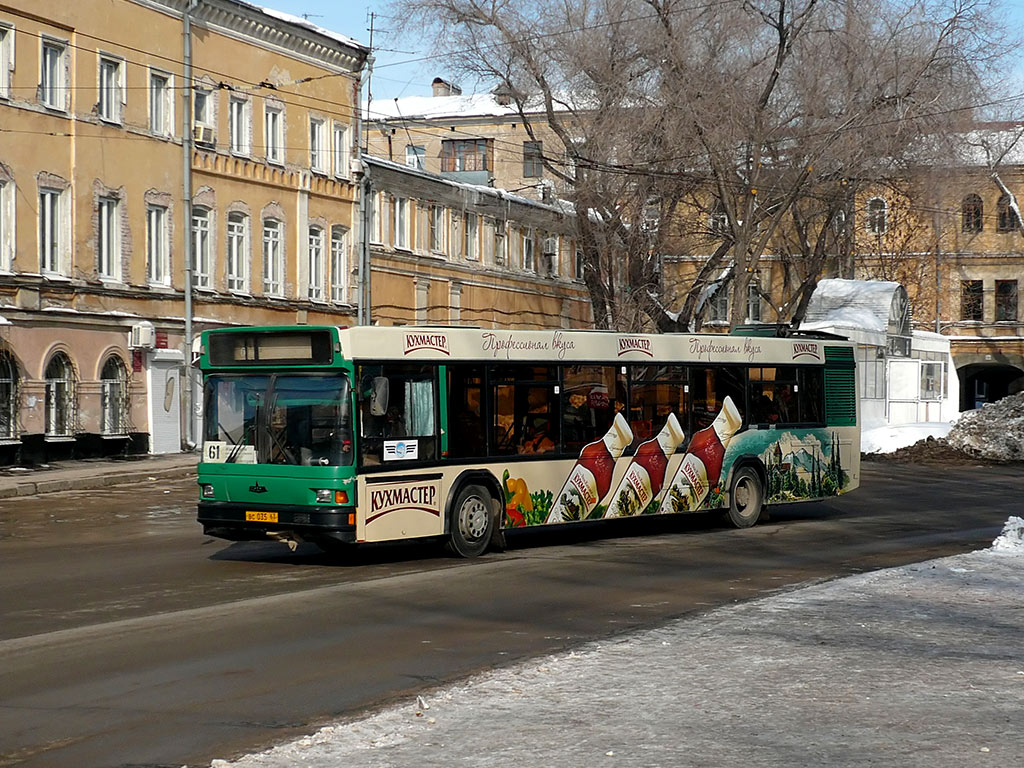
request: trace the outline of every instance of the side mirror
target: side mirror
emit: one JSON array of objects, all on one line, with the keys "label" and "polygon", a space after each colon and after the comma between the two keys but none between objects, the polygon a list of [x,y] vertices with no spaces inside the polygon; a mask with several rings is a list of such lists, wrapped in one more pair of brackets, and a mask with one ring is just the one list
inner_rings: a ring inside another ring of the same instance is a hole
[{"label": "side mirror", "polygon": [[389,381],[387,377],[373,377],[370,401],[370,414],[374,416],[382,416],[386,414],[388,406],[389,396]]}]

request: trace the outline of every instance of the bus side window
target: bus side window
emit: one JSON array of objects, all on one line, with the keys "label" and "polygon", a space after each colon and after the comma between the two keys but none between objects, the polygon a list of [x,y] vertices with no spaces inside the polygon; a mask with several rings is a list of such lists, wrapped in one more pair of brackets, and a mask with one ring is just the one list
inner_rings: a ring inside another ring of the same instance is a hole
[{"label": "bus side window", "polygon": [[746,369],[735,366],[722,366],[711,368],[695,368],[691,370],[691,390],[693,413],[692,433],[710,426],[723,407],[725,397],[730,397],[742,415],[745,424],[750,424],[750,414],[746,412]]},{"label": "bus side window", "polygon": [[483,372],[479,366],[448,366],[449,403],[448,408],[448,455],[453,458],[481,458],[486,455],[485,430],[483,404]]},{"label": "bus side window", "polygon": [[824,413],[822,405],[823,397],[823,385],[824,373],[822,368],[804,368],[799,371],[800,384],[798,402],[801,422],[809,424],[824,424]]}]

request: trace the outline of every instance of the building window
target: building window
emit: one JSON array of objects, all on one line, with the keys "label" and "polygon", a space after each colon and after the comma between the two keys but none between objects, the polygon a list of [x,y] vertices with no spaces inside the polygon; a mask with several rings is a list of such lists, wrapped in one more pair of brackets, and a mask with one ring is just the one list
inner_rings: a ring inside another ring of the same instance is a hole
[{"label": "building window", "polygon": [[995,285],[995,317],[996,321],[1016,322],[1018,318],[1018,280],[996,280]]},{"label": "building window", "polygon": [[216,141],[215,130],[215,116],[214,109],[215,105],[213,97],[210,91],[196,86],[193,91],[193,138],[196,143],[210,147],[214,146]]},{"label": "building window", "polygon": [[479,220],[476,213],[465,213],[465,236],[464,255],[467,260],[479,260],[478,239],[478,224]]},{"label": "building window", "polygon": [[343,178],[348,178],[350,174],[350,152],[349,131],[347,126],[341,123],[335,122],[333,125],[333,145],[334,175]]},{"label": "building window", "polygon": [[47,437],[68,437],[74,435],[75,405],[75,381],[73,368],[68,358],[64,353],[58,352],[51,359],[46,368],[45,375],[45,416]]},{"label": "building window", "polygon": [[170,75],[158,72],[150,72],[149,108],[150,118],[150,130],[154,135],[163,136],[173,136],[173,101]]},{"label": "building window", "polygon": [[425,170],[425,166],[426,150],[424,146],[420,145],[407,145],[405,149],[405,162],[406,166],[421,170]]},{"label": "building window", "polygon": [[395,199],[394,206],[394,244],[396,248],[409,249],[409,210],[410,206],[407,198],[400,197]]},{"label": "building window", "polygon": [[99,66],[97,111],[100,118],[106,121],[120,123],[121,119],[123,96],[122,78],[123,66],[121,61],[113,58],[100,58]]},{"label": "building window", "polygon": [[14,67],[14,39],[15,31],[11,26],[0,24],[0,98],[10,98],[11,72]]},{"label": "building window", "polygon": [[266,162],[279,164],[284,162],[284,121],[283,110],[276,106],[266,105],[265,110],[265,126]]},{"label": "building window", "polygon": [[761,322],[762,318],[762,296],[759,281],[755,278],[751,280],[748,288],[747,311],[747,322]]},{"label": "building window", "polygon": [[983,281],[979,280],[965,280],[961,282],[961,320],[968,321],[979,321],[983,320]]},{"label": "building window", "polygon": [[430,233],[430,248],[433,253],[443,254],[445,251],[445,246],[444,237],[445,233],[444,214],[444,207],[435,204],[430,206],[430,217],[429,221]]},{"label": "building window", "polygon": [[16,362],[12,354],[6,350],[0,350],[0,439],[9,439],[17,436],[18,397],[19,381]]},{"label": "building window", "polygon": [[716,323],[727,323],[729,320],[729,291],[726,285],[720,284],[711,296],[709,300],[708,317],[709,322]]},{"label": "building window", "polygon": [[967,233],[977,233],[983,231],[983,202],[980,196],[976,194],[970,194],[964,198],[961,205],[962,225],[962,232]]},{"label": "building window", "polygon": [[43,274],[62,274],[62,253],[64,249],[64,229],[63,224],[64,210],[62,192],[44,189],[39,192],[39,257],[40,269]]},{"label": "building window", "polygon": [[15,183],[0,178],[0,271],[8,272],[12,269],[15,250],[15,213],[14,209],[15,193]]},{"label": "building window", "polygon": [[466,140],[442,140],[441,165],[442,172],[460,172],[483,171],[491,170],[490,153],[491,142],[487,139],[470,139]]},{"label": "building window", "polygon": [[310,227],[308,231],[308,289],[307,294],[310,299],[319,300],[323,299],[324,269],[324,230],[318,227]]},{"label": "building window", "polygon": [[210,211],[203,208],[193,208],[192,217],[192,285],[201,288],[212,288],[211,266],[212,258],[210,232]]},{"label": "building window", "polygon": [[875,197],[869,200],[867,204],[867,231],[876,235],[881,235],[886,233],[888,228],[887,215],[887,204],[883,199]]},{"label": "building window", "polygon": [[276,296],[283,296],[283,263],[282,240],[282,223],[274,219],[265,219],[263,223],[263,290],[267,295]]},{"label": "building window", "polygon": [[997,231],[1003,233],[1016,231],[1019,227],[1020,223],[1016,209],[1009,195],[1003,194],[997,202]]},{"label": "building window", "polygon": [[712,234],[716,236],[724,236],[729,230],[728,216],[723,203],[719,200],[717,200],[709,218],[709,229]]},{"label": "building window", "polygon": [[39,93],[42,103],[47,107],[62,111],[66,110],[67,79],[66,74],[67,60],[67,46],[60,42],[44,40],[42,44],[41,59],[41,71]]},{"label": "building window", "polygon": [[97,242],[98,272],[101,279],[114,280],[121,280],[121,256],[119,202],[118,198],[106,197],[101,197],[98,202],[97,211]]},{"label": "building window", "polygon": [[229,125],[230,151],[235,154],[248,155],[251,147],[250,136],[250,105],[249,100],[233,97],[229,101]]},{"label": "building window", "polygon": [[338,303],[348,303],[348,230],[340,226],[334,226],[331,231],[330,291],[332,301]]},{"label": "building window", "polygon": [[543,176],[543,144],[539,141],[527,141],[523,143],[523,177],[528,178],[538,178]]},{"label": "building window", "polygon": [[241,213],[232,213],[228,215],[227,226],[226,281],[228,290],[243,291],[247,290],[247,270],[249,246],[249,228],[248,217]]},{"label": "building window", "polygon": [[149,205],[147,209],[147,282],[158,285],[170,285],[169,266],[169,252],[167,220],[167,209],[161,206]]},{"label": "building window", "polygon": [[105,362],[101,372],[101,433],[107,435],[120,435],[127,433],[127,375],[125,366],[119,358],[112,356]]},{"label": "building window", "polygon": [[494,225],[494,263],[498,266],[506,266],[508,262],[508,239],[506,235],[507,229],[507,221],[499,218]]},{"label": "building window", "polygon": [[534,253],[534,234],[532,230],[528,229],[521,230],[522,244],[522,269],[531,272],[536,270],[536,265]]},{"label": "building window", "polygon": [[311,118],[309,135],[310,167],[313,171],[324,173],[326,169],[325,123],[322,119]]},{"label": "building window", "polygon": [[575,279],[580,280],[584,280],[585,266],[584,254],[582,249],[577,249],[575,252],[575,269],[574,271]]}]

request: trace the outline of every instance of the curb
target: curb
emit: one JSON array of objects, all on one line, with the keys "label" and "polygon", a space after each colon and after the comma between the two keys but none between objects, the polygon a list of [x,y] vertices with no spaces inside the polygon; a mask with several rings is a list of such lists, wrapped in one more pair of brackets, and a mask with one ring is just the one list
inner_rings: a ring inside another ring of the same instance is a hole
[{"label": "curb", "polygon": [[176,479],[196,476],[196,470],[194,466],[179,467],[146,471],[130,471],[73,478],[63,478],[41,479],[37,481],[22,481],[6,487],[0,487],[0,499],[23,497],[48,493],[73,490],[86,490],[136,482],[143,480],[155,480]]}]

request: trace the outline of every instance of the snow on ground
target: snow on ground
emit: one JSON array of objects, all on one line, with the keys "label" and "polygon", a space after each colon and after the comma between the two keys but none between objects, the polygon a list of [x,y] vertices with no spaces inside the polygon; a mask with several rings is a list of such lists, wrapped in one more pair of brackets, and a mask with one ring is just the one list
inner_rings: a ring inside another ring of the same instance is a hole
[{"label": "snow on ground", "polygon": [[861,443],[861,452],[867,454],[886,454],[914,444],[929,437],[938,438],[946,437],[952,426],[945,422],[922,422],[897,425],[886,425],[862,430]]},{"label": "snow on ground", "polygon": [[948,437],[950,447],[970,455],[998,461],[1024,461],[1024,392],[1008,396],[994,403],[985,404],[981,409],[963,412]]},{"label": "snow on ground", "polygon": [[658,628],[592,644],[574,652],[545,657],[473,677],[464,683],[410,697],[409,702],[321,729],[315,734],[233,762],[214,760],[211,768],[405,768],[501,766],[558,768],[741,765],[747,768],[826,765],[835,768],[895,765],[925,768],[1024,765],[1024,734],[1018,724],[1024,704],[1024,617],[1018,598],[1024,585],[1024,519],[1012,516],[990,549],[908,566],[867,573],[719,609]]}]

